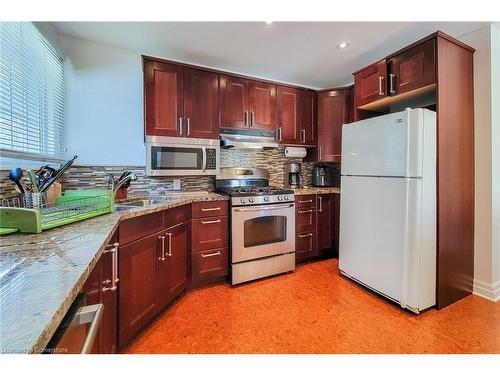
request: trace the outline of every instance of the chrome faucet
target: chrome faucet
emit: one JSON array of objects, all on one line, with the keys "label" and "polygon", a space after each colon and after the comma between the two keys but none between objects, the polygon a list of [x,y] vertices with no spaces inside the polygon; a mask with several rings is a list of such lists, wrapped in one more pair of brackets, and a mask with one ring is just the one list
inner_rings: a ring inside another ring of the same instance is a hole
[{"label": "chrome faucet", "polygon": [[138,179],[136,175],[134,173],[130,173],[116,183],[113,187],[113,195],[115,198],[117,190],[119,189],[127,183],[128,183],[131,181],[135,181]]}]

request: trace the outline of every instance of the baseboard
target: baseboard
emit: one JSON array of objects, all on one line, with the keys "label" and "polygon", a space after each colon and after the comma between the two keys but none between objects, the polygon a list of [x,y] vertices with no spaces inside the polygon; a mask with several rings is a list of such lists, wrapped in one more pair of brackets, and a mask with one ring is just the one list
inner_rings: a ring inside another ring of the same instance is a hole
[{"label": "baseboard", "polygon": [[478,280],[474,280],[473,289],[473,294],[480,296],[494,302],[500,301],[500,280],[493,284],[483,282]]}]

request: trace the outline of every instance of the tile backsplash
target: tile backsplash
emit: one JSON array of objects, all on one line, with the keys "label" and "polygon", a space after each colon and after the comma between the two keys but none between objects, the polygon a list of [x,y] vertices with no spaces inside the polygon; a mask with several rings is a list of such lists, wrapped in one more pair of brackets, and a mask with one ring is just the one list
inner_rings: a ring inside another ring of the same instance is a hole
[{"label": "tile backsplash", "polygon": [[[129,196],[152,195],[157,195],[173,188],[173,179],[181,179],[181,191],[195,191],[199,190],[214,191],[215,176],[193,176],[149,177],[145,175],[145,166],[91,166],[75,165],[62,178],[63,191],[69,189],[94,188],[106,188],[110,173],[117,177],[125,170],[129,170],[137,174],[138,180],[133,182],[129,189]],[[301,182],[305,185],[311,185],[313,162],[303,162],[301,158],[287,158],[284,154],[284,148],[280,148],[260,151],[237,149],[221,149],[221,167],[231,167],[235,166],[267,168],[270,174],[270,185],[277,186],[284,186],[284,164],[291,162],[302,162]],[[8,178],[9,170],[0,170],[0,198],[15,195],[14,184]]]}]

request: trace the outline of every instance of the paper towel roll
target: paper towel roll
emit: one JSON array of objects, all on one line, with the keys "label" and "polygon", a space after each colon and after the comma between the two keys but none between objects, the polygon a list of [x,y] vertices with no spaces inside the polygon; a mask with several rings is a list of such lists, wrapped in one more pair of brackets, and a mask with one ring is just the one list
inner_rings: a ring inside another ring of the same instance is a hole
[{"label": "paper towel roll", "polygon": [[302,158],[306,156],[307,154],[307,152],[305,148],[301,147],[286,147],[285,150],[285,156],[288,157],[292,158],[293,157],[298,158]]}]

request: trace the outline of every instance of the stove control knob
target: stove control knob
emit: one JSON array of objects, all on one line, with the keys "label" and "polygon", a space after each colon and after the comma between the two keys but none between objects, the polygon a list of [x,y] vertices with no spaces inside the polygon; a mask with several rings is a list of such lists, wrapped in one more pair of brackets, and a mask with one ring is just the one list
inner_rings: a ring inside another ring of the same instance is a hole
[{"label": "stove control knob", "polygon": [[264,196],[264,200],[265,202],[269,202],[269,196]]},{"label": "stove control knob", "polygon": [[245,199],[241,198],[240,201],[242,204],[246,203]]},{"label": "stove control knob", "polygon": [[289,198],[286,194],[284,197],[284,200],[289,200]]},{"label": "stove control knob", "polygon": [[252,198],[250,198],[248,199],[249,203],[254,203],[254,199]]},{"label": "stove control knob", "polygon": [[278,195],[278,200],[281,201],[285,198],[284,197],[280,195],[279,197]]}]

